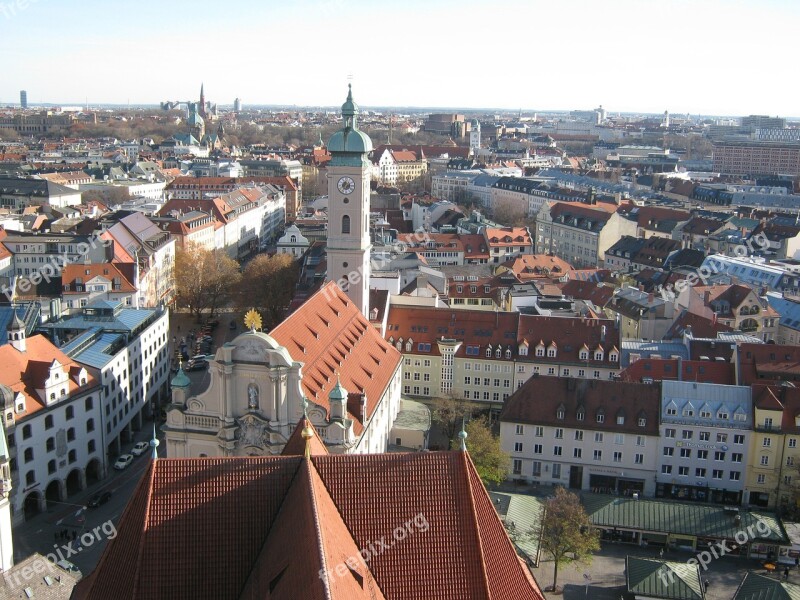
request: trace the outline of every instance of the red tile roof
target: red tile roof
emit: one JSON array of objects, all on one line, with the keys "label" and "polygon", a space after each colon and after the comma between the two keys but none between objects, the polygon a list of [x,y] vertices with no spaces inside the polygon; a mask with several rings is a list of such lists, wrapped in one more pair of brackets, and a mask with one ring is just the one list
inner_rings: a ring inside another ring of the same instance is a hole
[{"label": "red tile roof", "polygon": [[[588,319],[576,317],[556,317],[533,315],[521,315],[519,321],[518,344],[528,344],[528,355],[517,359],[545,363],[586,365],[617,369],[620,364],[620,344],[619,331],[611,319]],[[535,356],[535,347],[541,343],[547,349],[554,343],[557,349],[555,357]],[[589,359],[580,360],[580,352],[584,345],[589,349]],[[594,360],[594,351],[600,347],[603,351],[603,360]],[[617,360],[613,362],[608,359],[613,350],[617,355]]]},{"label": "red tile roof", "polygon": [[[344,388],[351,393],[366,394],[368,415],[372,415],[399,366],[402,357],[396,349],[382,339],[380,334],[334,282],[329,282],[313,295],[299,308],[268,334],[286,348],[294,359],[303,363],[303,388],[309,400],[326,409],[330,409],[328,395],[339,377]],[[356,421],[355,432],[361,434],[361,414],[351,415]]]},{"label": "red tile roof", "polygon": [[[97,277],[103,278],[109,281],[112,287],[109,291],[121,293],[124,292],[134,293],[137,289],[133,285],[114,263],[95,263],[93,264],[68,264],[63,268],[62,275],[62,282],[65,294],[74,294],[78,293],[82,294],[88,291],[85,286],[91,280]],[[83,291],[78,292],[76,289],[76,279],[82,279]],[[119,279],[119,289],[113,289],[113,284],[115,278]]]},{"label": "red tile roof", "polygon": [[[617,381],[593,380],[534,376],[508,398],[500,415],[501,422],[580,428],[654,435],[659,435],[659,417],[661,394],[660,383],[646,384]],[[617,416],[624,416],[623,424],[617,424]],[[604,415],[602,421],[597,420],[597,415],[602,411]],[[559,408],[563,408],[563,418],[558,418]],[[584,414],[582,420],[578,412],[582,406]],[[639,418],[645,418],[644,426],[639,425]]]},{"label": "red tile roof", "polygon": [[654,381],[675,380],[728,385],[736,385],[734,365],[730,362],[718,361],[698,361],[671,359],[658,359],[642,358],[632,363],[619,374],[620,380],[630,382],[641,382],[648,378]]},{"label": "red tile roof", "polygon": [[484,236],[490,247],[511,247],[524,245],[527,246],[532,246],[532,239],[527,227],[513,227],[491,228],[484,228]]},{"label": "red tile roof", "polygon": [[800,347],[788,345],[743,343],[738,346],[739,376],[739,385],[763,384],[784,381],[800,381]]},{"label": "red tile roof", "polygon": [[[95,571],[75,587],[74,600],[238,599],[345,600],[364,598],[407,600],[434,598],[445,600],[544,600],[536,583],[519,559],[467,453],[446,452],[311,456],[311,460],[286,456],[276,457],[161,459],[151,463],[118,524],[116,538],[107,546]],[[360,554],[371,554],[367,562],[351,560]]]},{"label": "red tile roof", "polygon": [[320,438],[311,422],[303,416],[298,422],[293,432],[287,441],[281,453],[284,456],[305,456],[306,446],[306,441],[302,436],[302,432],[305,427],[310,427],[314,435],[308,441],[310,455],[328,454],[327,448]]},{"label": "red tile roof", "polygon": [[49,370],[54,361],[58,362],[69,376],[68,385],[68,394],[73,394],[77,391],[94,388],[98,383],[93,374],[86,369],[86,384],[80,385],[77,377],[83,367],[70,358],[54,345],[44,335],[35,335],[26,339],[26,351],[22,353],[10,344],[0,345],[0,381],[15,393],[21,392],[25,397],[25,413],[17,418],[22,419],[46,407],[45,401],[41,399],[37,391],[44,388],[44,382],[49,375]]},{"label": "red tile roof", "polygon": [[544,254],[524,254],[511,259],[500,265],[494,272],[508,271],[514,274],[518,281],[522,282],[545,277],[560,277],[572,270],[572,266],[567,262],[560,258]]}]

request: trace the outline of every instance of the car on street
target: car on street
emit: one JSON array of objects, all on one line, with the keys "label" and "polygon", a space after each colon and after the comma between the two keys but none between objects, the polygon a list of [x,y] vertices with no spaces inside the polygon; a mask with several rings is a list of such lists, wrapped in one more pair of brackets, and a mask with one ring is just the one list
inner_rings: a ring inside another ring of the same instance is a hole
[{"label": "car on street", "polygon": [[113,466],[114,469],[119,470],[123,470],[129,466],[132,462],[134,458],[131,454],[123,454],[117,459]]},{"label": "car on street", "polygon": [[81,578],[82,574],[78,567],[70,561],[64,560],[63,559],[56,562],[55,564],[60,568]]},{"label": "car on street", "polygon": [[149,443],[144,441],[140,441],[134,445],[130,452],[134,456],[140,456],[146,452],[149,448]]},{"label": "car on street", "polygon": [[196,361],[191,361],[187,364],[186,371],[200,371],[205,370],[208,366],[208,362],[205,360],[198,360]]},{"label": "car on street", "polygon": [[104,504],[109,501],[112,495],[110,491],[102,491],[104,492],[99,492],[90,497],[86,505],[90,508],[96,508]]}]

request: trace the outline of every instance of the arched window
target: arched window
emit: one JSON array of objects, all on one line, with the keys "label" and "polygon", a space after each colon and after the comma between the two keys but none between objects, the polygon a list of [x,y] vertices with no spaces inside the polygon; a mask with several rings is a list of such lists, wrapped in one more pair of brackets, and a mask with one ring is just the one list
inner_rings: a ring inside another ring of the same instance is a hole
[{"label": "arched window", "polygon": [[293,243],[295,243],[297,240],[296,236],[294,235],[293,234],[290,238],[290,242]]},{"label": "arched window", "polygon": [[349,234],[350,232],[350,218],[347,214],[342,217],[342,223],[341,230],[342,234]]}]

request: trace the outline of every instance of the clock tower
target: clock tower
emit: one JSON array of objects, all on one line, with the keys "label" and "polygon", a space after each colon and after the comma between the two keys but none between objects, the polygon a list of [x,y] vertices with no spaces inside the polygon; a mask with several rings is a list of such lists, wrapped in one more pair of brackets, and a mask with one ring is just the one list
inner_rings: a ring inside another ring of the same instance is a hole
[{"label": "clock tower", "polygon": [[362,312],[365,317],[369,319],[370,240],[369,235],[370,185],[370,162],[367,155],[372,149],[372,143],[368,135],[358,129],[357,124],[358,107],[353,101],[351,88],[346,101],[342,106],[343,128],[333,134],[327,146],[332,158],[328,165],[328,227],[327,250],[327,278],[337,284]]}]

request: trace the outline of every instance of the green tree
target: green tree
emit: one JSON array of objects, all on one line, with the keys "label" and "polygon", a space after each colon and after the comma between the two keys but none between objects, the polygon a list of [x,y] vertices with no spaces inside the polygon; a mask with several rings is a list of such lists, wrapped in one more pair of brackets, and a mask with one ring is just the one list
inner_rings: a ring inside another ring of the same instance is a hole
[{"label": "green tree", "polygon": [[448,440],[448,449],[452,448],[456,435],[460,430],[463,423],[471,418],[472,414],[472,405],[464,398],[453,393],[449,393],[443,396],[432,398],[432,419],[442,430]]},{"label": "green tree", "polygon": [[527,215],[527,207],[521,203],[508,200],[496,202],[492,214],[493,220],[505,226],[520,226],[524,225]]},{"label": "green tree", "polygon": [[[600,549],[598,532],[594,528],[577,495],[561,487],[557,487],[554,495],[545,502],[545,511],[541,534],[541,549],[553,559],[554,569],[552,589],[557,590],[558,571],[560,564],[573,562],[590,563],[593,557],[592,553]],[[531,536],[539,532],[530,531]]]},{"label": "green tree", "polygon": [[270,329],[281,322],[293,296],[298,277],[298,265],[290,254],[277,254],[273,256],[262,254],[252,259],[245,268],[237,300],[240,309],[245,310],[255,308],[264,316],[264,329]]},{"label": "green tree", "polygon": [[199,319],[204,312],[209,311],[212,318],[216,310],[229,303],[242,278],[238,263],[221,250],[210,250],[201,247],[191,246],[185,250],[176,251],[175,268],[176,300],[179,307],[188,308],[193,315]]},{"label": "green tree", "polygon": [[[497,484],[503,481],[507,476],[509,464],[509,456],[501,450],[499,436],[494,435],[487,419],[482,418],[470,421],[465,428],[467,434],[466,443],[467,450],[484,485]],[[456,435],[456,439],[452,440],[451,444],[461,443]]]}]

